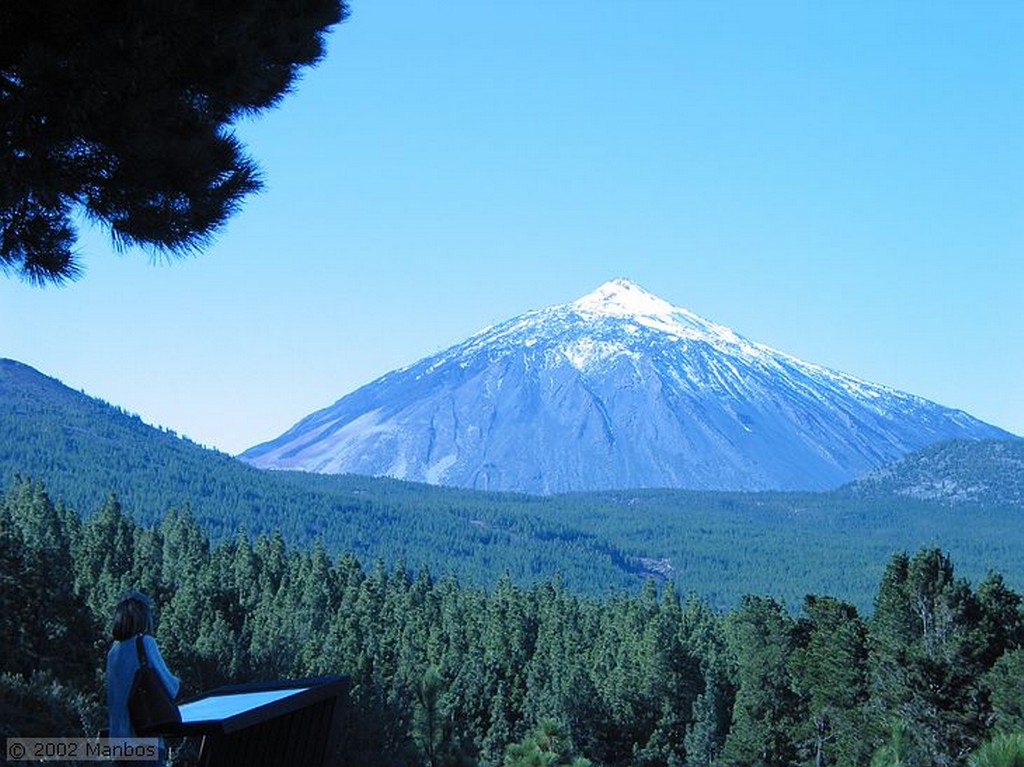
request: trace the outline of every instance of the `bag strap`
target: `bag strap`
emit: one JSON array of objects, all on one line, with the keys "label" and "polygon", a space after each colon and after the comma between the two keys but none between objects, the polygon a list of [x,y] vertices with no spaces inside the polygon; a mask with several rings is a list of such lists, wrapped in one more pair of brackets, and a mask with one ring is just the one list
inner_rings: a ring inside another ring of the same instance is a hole
[{"label": "bag strap", "polygon": [[136,634],[136,646],[140,667],[145,667],[149,666],[143,642],[143,634]]}]

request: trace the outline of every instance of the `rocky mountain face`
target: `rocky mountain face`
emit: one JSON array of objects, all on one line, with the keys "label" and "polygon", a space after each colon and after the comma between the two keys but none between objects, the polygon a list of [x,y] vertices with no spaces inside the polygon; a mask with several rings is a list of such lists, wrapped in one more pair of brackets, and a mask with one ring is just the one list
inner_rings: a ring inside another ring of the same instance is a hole
[{"label": "rocky mountain face", "polygon": [[530,312],[484,330],[449,349],[381,377],[306,418],[278,438],[245,451],[240,458],[259,467],[387,476],[450,486],[543,493],[616,488],[662,487],[743,490],[823,489],[839,485],[914,450],[948,438],[1013,438],[1010,434],[966,414],[896,390],[811,364],[750,340],[661,299],[624,280],[616,280],[573,302]]}]

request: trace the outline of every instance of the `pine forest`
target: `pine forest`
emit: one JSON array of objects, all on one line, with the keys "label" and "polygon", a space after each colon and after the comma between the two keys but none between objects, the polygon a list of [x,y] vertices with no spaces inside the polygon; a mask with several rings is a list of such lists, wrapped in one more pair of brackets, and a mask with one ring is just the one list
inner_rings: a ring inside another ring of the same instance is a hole
[{"label": "pine forest", "polygon": [[[136,523],[113,495],[86,517],[52,499],[40,482],[15,476],[0,502],[3,673],[0,679],[3,736],[89,735],[103,727],[103,665],[113,606],[125,589],[140,588],[154,597],[158,642],[186,697],[228,682],[345,674],[352,680],[338,765],[609,765],[947,765],[1018,764],[1024,720],[1024,599],[994,571],[974,585],[956,574],[954,561],[938,547],[896,554],[887,562],[870,612],[829,595],[807,595],[797,610],[767,596],[746,595],[725,612],[681,591],[669,580],[617,595],[587,596],[566,589],[557,577],[523,587],[504,575],[489,588],[461,582],[456,575],[359,560],[349,552],[332,558],[321,544],[292,548],[279,533],[209,539],[187,507],[170,510],[152,527]],[[173,764],[194,764],[194,743],[170,742]]]}]

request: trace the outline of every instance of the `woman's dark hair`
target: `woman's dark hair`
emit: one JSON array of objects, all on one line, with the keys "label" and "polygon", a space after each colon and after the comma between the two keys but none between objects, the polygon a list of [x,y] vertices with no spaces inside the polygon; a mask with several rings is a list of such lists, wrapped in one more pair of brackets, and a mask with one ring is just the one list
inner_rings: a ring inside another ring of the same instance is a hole
[{"label": "woman's dark hair", "polygon": [[139,634],[153,634],[153,615],[151,601],[147,595],[138,591],[132,591],[123,596],[114,611],[113,620],[112,635],[115,640],[124,640]]}]

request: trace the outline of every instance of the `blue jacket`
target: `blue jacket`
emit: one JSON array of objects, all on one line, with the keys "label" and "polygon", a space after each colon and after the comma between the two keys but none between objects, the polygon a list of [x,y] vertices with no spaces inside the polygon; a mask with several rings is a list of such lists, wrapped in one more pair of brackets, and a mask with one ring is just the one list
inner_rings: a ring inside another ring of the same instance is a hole
[{"label": "blue jacket", "polygon": [[[135,673],[139,666],[135,637],[121,641],[115,641],[108,652],[107,661],[107,701],[110,737],[134,737],[128,710],[128,700]],[[156,670],[172,697],[176,696],[180,687],[180,680],[170,672],[161,656],[155,640],[151,635],[145,634],[142,639],[148,663]]]}]

